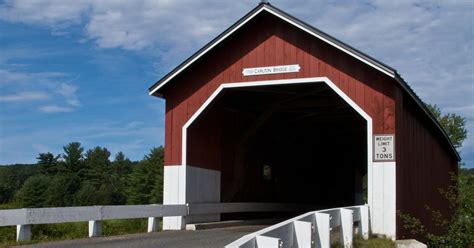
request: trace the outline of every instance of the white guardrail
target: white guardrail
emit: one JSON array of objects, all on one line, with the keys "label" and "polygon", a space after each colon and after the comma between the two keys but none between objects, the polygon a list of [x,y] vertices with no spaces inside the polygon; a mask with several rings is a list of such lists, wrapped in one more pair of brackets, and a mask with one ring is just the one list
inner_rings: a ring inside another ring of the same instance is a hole
[{"label": "white guardrail", "polygon": [[362,206],[357,206],[329,209],[309,212],[266,228],[250,234],[246,235],[226,246],[226,248],[249,248],[272,247],[278,248],[295,247],[315,247],[330,248],[330,237],[332,229],[340,226],[339,239],[340,243],[347,247],[352,247],[353,236],[354,232],[354,223],[358,221],[358,232],[364,239],[368,239],[369,235],[369,207],[366,205]]},{"label": "white guardrail", "polygon": [[163,205],[159,204],[147,205],[94,206],[78,207],[42,208],[31,208],[4,210],[0,210],[0,226],[16,226],[16,237],[17,241],[25,241],[31,239],[31,225],[38,224],[49,224],[88,221],[89,237],[93,237],[100,236],[102,231],[102,220],[148,218],[148,232],[153,232],[157,230],[159,217],[183,216],[192,215],[225,213],[248,212],[279,212],[308,210],[308,205],[303,205],[276,203],[191,203],[184,205]]}]

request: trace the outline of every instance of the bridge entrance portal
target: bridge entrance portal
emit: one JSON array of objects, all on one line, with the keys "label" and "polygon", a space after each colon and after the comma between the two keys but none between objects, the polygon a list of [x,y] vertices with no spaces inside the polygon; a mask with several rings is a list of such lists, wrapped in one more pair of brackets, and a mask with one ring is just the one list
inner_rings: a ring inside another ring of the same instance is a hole
[{"label": "bridge entrance portal", "polygon": [[[240,87],[223,88],[182,131],[186,131],[186,164],[220,171],[219,192],[220,202],[267,202],[307,204],[312,205],[314,209],[364,204],[364,192],[367,188],[368,150],[368,120],[359,114],[352,104],[341,97],[340,92],[329,82],[284,83],[255,85],[250,84]],[[221,215],[222,219],[238,217],[234,215]],[[239,215],[238,218],[253,217]]]}]

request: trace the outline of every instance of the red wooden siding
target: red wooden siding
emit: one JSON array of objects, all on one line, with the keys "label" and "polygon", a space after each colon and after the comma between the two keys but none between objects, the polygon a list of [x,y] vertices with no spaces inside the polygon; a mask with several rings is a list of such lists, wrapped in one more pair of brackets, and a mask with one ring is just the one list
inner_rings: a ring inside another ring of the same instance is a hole
[{"label": "red wooden siding", "polygon": [[[373,118],[373,134],[395,133],[395,84],[391,78],[327,44],[275,17],[266,13],[256,17],[232,36],[211,51],[178,76],[173,82],[162,90],[167,101],[165,151],[165,165],[181,165],[181,151],[182,127],[209,96],[223,83],[310,77],[327,77],[333,82]],[[299,73],[280,74],[242,77],[242,68],[279,65],[298,64],[302,67]],[[206,167],[205,162],[198,159],[194,161],[188,161],[189,165]],[[220,135],[216,133],[209,135]]]},{"label": "red wooden siding", "polygon": [[[427,227],[431,231],[439,231],[431,221],[431,215],[425,208],[426,205],[436,210],[439,210],[446,214],[449,213],[448,208],[448,204],[444,197],[440,194],[439,189],[446,189],[451,182],[451,177],[450,173],[457,173],[457,159],[451,152],[444,139],[435,128],[429,121],[427,116],[415,105],[414,101],[407,96],[403,94],[398,89],[397,96],[397,122],[396,147],[397,153],[396,176],[396,205],[397,210],[403,213],[407,213],[420,219]],[[401,219],[397,216],[397,238],[412,237],[403,227]],[[423,240],[423,237],[416,237]]]}]

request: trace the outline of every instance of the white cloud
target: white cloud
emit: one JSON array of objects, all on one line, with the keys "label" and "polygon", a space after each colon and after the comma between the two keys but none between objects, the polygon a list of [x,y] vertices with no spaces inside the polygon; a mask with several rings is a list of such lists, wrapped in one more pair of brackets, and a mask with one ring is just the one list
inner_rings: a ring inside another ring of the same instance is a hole
[{"label": "white cloud", "polygon": [[74,108],[61,106],[55,105],[47,105],[45,106],[41,106],[37,109],[40,111],[46,113],[55,113],[70,112],[74,111]]},{"label": "white cloud", "polygon": [[23,82],[27,81],[31,79],[30,76],[24,73],[18,73],[0,69],[0,85],[2,85],[13,82]]},{"label": "white cloud", "polygon": [[78,87],[71,84],[65,83],[61,83],[57,91],[59,94],[65,97],[68,104],[74,107],[76,107],[80,106],[80,102],[76,94]]},{"label": "white cloud", "polygon": [[41,24],[53,26],[56,25],[63,25],[75,23],[79,23],[81,20],[81,14],[88,9],[90,5],[89,1],[78,0],[70,1],[53,0],[49,1],[35,0],[6,0],[0,10],[0,18],[4,20],[19,22],[30,24]]},{"label": "white cloud", "polygon": [[62,78],[67,76],[66,74],[59,72],[40,72],[38,73],[15,71],[3,69],[0,69],[0,86],[4,86],[8,84],[20,84],[31,83],[32,81],[44,83],[58,80],[58,78]]},{"label": "white cloud", "polygon": [[7,95],[0,95],[0,102],[24,102],[31,101],[48,99],[50,96],[47,94],[43,92],[39,92],[29,91],[31,92],[25,91],[27,92],[20,92],[15,94]]},{"label": "white cloud", "polygon": [[[106,0],[102,1],[84,0],[69,1],[47,0],[20,0],[16,1],[10,0],[0,6],[0,19],[12,22],[17,22],[50,27],[53,33],[64,33],[60,30],[75,24],[85,24],[85,38],[95,41],[100,48],[122,48],[132,50],[137,50],[164,45],[174,48],[176,44],[186,45],[193,44],[201,44],[208,39],[210,34],[214,35],[223,28],[222,24],[229,24],[237,19],[249,6],[243,1],[234,1],[231,9],[228,3],[220,1],[178,1],[156,0],[122,1]],[[253,4],[253,1],[246,1]]]},{"label": "white cloud", "polygon": [[[2,93],[11,92],[7,94],[0,95],[0,103],[13,103],[28,102],[40,100],[48,101],[43,107],[37,108],[42,112],[48,113],[61,112],[70,112],[81,106],[81,103],[77,95],[78,87],[70,82],[73,81],[69,75],[59,72],[33,72],[15,71],[0,69],[0,89]],[[59,108],[56,106],[62,106]]]},{"label": "white cloud", "polygon": [[[358,1],[307,0],[295,1],[272,0],[272,4],[309,23],[397,69],[425,102],[438,104],[443,110],[456,112],[464,116],[472,116],[472,109],[463,107],[474,105],[474,25],[472,14],[474,10],[474,1],[393,1],[371,0],[362,2]],[[127,50],[145,50],[159,65],[157,70],[161,75],[222,31],[256,5],[257,1],[220,1],[216,0],[188,1],[151,0],[125,1],[106,0],[102,1],[84,0],[70,1],[48,0],[31,0],[15,1],[9,0],[0,6],[0,19],[12,22],[18,22],[49,27],[55,32],[59,32],[71,25],[81,24],[84,31],[81,41],[92,41],[100,48],[119,48]],[[19,75],[8,75],[20,81],[26,80]],[[474,156],[474,152],[463,150],[463,155]],[[469,132],[474,134],[474,128],[469,125]],[[472,144],[472,135],[465,144]]]}]

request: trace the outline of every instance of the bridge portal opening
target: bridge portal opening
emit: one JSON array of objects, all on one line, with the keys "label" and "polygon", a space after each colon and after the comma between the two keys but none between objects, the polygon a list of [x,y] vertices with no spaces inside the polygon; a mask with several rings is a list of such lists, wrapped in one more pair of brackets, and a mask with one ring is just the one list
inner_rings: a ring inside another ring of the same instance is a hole
[{"label": "bridge portal opening", "polygon": [[220,171],[220,202],[264,202],[310,204],[316,209],[364,204],[364,190],[366,190],[367,159],[367,121],[324,82],[274,85],[229,88],[222,91],[187,129],[187,164]]}]

